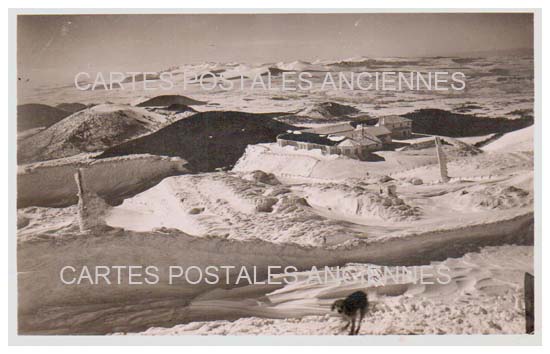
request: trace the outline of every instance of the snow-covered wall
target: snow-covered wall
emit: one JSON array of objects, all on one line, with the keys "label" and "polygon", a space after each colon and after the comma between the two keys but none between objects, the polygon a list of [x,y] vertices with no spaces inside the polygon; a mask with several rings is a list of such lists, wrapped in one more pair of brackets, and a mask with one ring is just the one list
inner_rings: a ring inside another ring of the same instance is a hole
[{"label": "snow-covered wall", "polygon": [[112,203],[120,202],[121,198],[138,193],[156,184],[166,177],[186,173],[186,161],[179,158],[173,158],[150,155],[130,155],[132,156],[102,159],[56,160],[22,166],[19,169],[17,177],[17,198],[18,208],[33,206],[60,207],[78,203],[77,189],[74,177],[77,168],[82,168],[83,178],[87,187],[104,199]]}]

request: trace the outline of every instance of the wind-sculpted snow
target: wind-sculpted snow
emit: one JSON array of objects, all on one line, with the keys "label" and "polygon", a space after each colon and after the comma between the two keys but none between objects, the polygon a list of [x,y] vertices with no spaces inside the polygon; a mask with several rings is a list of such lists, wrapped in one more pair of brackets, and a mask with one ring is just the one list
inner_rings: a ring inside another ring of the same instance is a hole
[{"label": "wind-sculpted snow", "polygon": [[259,170],[272,173],[289,181],[308,182],[318,182],[323,181],[330,182],[341,181],[347,178],[367,178],[371,176],[382,176],[394,172],[437,163],[434,149],[425,149],[418,151],[378,151],[372,154],[378,158],[373,161],[363,161],[338,155],[325,155],[319,150],[299,150],[290,146],[282,147],[275,144],[249,145],[245,152],[235,165],[232,171],[241,172],[248,172]]},{"label": "wind-sculpted snow", "polygon": [[421,214],[420,208],[410,206],[397,196],[385,195],[365,188],[360,185],[351,186],[346,184],[337,184],[331,183],[318,186],[305,187],[306,199],[309,204],[325,208],[335,213],[347,215],[380,218],[384,220],[392,220],[399,221],[408,220],[410,221],[417,220]]},{"label": "wind-sculpted snow", "polygon": [[[200,321],[179,325],[169,328],[155,327],[139,334],[146,335],[331,335],[342,334],[343,321],[330,310],[331,302],[357,290],[367,291],[370,304],[368,314],[359,334],[368,335],[449,334],[523,334],[525,327],[523,293],[524,272],[533,272],[533,248],[529,246],[501,246],[483,248],[480,252],[469,253],[459,258],[451,258],[441,262],[435,262],[425,268],[424,275],[415,274],[415,280],[423,280],[427,284],[416,284],[412,281],[391,281],[383,285],[372,286],[367,288],[359,281],[342,284],[335,279],[321,284],[309,281],[316,273],[323,277],[323,271],[301,273],[303,280],[296,284],[272,291],[265,296],[266,300],[256,305],[235,299],[219,300],[198,300],[193,303],[194,308],[206,310],[209,304],[225,309],[247,308],[251,316],[236,320]],[[444,285],[435,281],[434,273],[442,267],[449,269],[450,281]],[[364,264],[349,264],[343,271],[366,274],[368,266]],[[416,271],[408,266],[409,275]]]},{"label": "wind-sculpted snow", "polygon": [[450,205],[458,210],[470,209],[487,210],[500,210],[525,207],[533,204],[533,197],[528,191],[512,186],[507,186],[491,185],[489,186],[479,186],[461,190],[443,197]]},{"label": "wind-sculpted snow", "polygon": [[[300,271],[316,267],[344,265],[351,262],[387,265],[406,265],[425,264],[426,260],[443,260],[476,250],[485,245],[500,245],[505,243],[532,244],[533,214],[529,213],[509,219],[451,229],[409,234],[388,239],[357,240],[330,247],[311,247],[290,243],[275,243],[258,239],[238,240],[221,237],[193,237],[175,229],[163,228],[145,232],[106,228],[92,233],[80,233],[75,223],[70,223],[71,218],[75,218],[75,208],[57,209],[57,218],[48,218],[46,223],[32,220],[43,214],[36,210],[21,210],[30,220],[18,235],[19,332],[27,334],[87,334],[138,331],[157,326],[169,326],[204,319],[205,307],[219,303],[222,311],[208,312],[212,319],[233,319],[249,315],[259,315],[267,317],[289,317],[283,305],[280,309],[257,311],[257,307],[245,306],[240,302],[228,308],[223,301],[233,297],[232,288],[240,301],[252,300],[283,286],[252,286],[199,283],[194,285],[179,278],[170,285],[167,272],[172,265],[184,267],[196,266],[204,270],[209,265],[229,265],[238,267],[229,275],[235,278],[239,268],[257,269],[257,279],[266,279],[267,266],[293,266]],[[114,285],[81,283],[77,286],[63,284],[59,278],[60,270],[67,265],[80,268],[84,266],[151,265],[158,267],[160,281],[152,285],[144,283],[130,284],[125,280]],[[319,305],[299,311],[299,315],[319,314]],[[344,294],[341,288],[336,294]]]},{"label": "wind-sculpted snow", "polygon": [[483,148],[484,151],[507,152],[529,151],[533,151],[534,147],[533,145],[534,137],[534,126],[529,126],[529,127],[522,129],[506,134],[500,138],[496,139],[485,146]]},{"label": "wind-sculpted snow", "polygon": [[268,184],[241,178],[237,175],[220,173],[196,176],[190,175],[168,178],[155,187],[132,198],[125,200],[123,204],[113,209],[107,219],[109,225],[139,231],[151,230],[156,227],[174,227],[193,235],[217,235],[232,239],[242,239],[257,238],[274,242],[289,242],[307,245],[322,245],[326,243],[333,244],[361,237],[361,232],[351,230],[345,222],[327,219],[317,214],[299,194],[293,193],[291,189],[278,184]]}]

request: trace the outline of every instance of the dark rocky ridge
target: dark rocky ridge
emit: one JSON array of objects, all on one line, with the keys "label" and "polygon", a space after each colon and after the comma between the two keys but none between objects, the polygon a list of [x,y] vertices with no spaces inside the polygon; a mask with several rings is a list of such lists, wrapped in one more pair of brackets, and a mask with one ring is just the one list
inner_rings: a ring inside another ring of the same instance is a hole
[{"label": "dark rocky ridge", "polygon": [[33,103],[29,104],[25,104],[17,106],[17,130],[18,132],[41,127],[48,127],[60,121],[71,114],[71,112],[44,104],[38,104]]},{"label": "dark rocky ridge", "polygon": [[162,96],[157,96],[140,103],[136,106],[141,107],[163,107],[170,106],[175,104],[186,105],[203,105],[208,102],[199,101],[185,96],[177,95],[160,95]]},{"label": "dark rocky ridge", "polygon": [[82,110],[87,108],[89,107],[85,104],[80,103],[76,102],[72,102],[74,103],[63,103],[56,105],[56,108],[72,113],[74,113]]},{"label": "dark rocky ridge", "polygon": [[190,117],[176,122],[154,133],[127,142],[108,149],[97,158],[102,158],[134,154],[148,154],[180,157],[189,162],[189,166],[193,172],[204,172],[213,171],[217,168],[227,168],[233,166],[242,155],[248,145],[275,141],[277,135],[295,127],[272,119],[281,113],[272,113],[258,114],[230,111],[210,111],[196,114]]},{"label": "dark rocky ridge", "polygon": [[412,130],[416,133],[439,135],[454,137],[481,136],[496,133],[500,134],[509,132],[524,128],[534,123],[533,117],[528,117],[515,119],[501,118],[486,118],[473,115],[454,113],[448,111],[437,109],[423,109],[402,115],[413,121]]}]

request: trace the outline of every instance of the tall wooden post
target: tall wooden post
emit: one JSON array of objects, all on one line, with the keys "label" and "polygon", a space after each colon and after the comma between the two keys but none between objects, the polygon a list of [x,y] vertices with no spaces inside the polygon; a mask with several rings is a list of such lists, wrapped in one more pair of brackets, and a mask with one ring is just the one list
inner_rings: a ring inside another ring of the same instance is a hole
[{"label": "tall wooden post", "polygon": [[81,232],[89,232],[105,226],[105,222],[104,218],[105,214],[109,208],[108,204],[86,185],[85,173],[86,169],[81,169],[79,168],[75,174],[75,179],[77,187],[78,205],[78,219],[79,227]]},{"label": "tall wooden post", "polygon": [[526,272],[524,276],[524,291],[525,313],[526,327],[525,329],[527,334],[534,334],[535,308],[534,301],[534,276],[531,274]]},{"label": "tall wooden post", "polygon": [[87,230],[86,224],[87,214],[86,204],[87,204],[82,175],[82,171],[79,167],[75,175],[75,181],[77,186],[78,206],[78,220],[81,233]]},{"label": "tall wooden post", "polygon": [[441,142],[439,137],[435,137],[435,142],[437,154],[439,164],[441,179],[439,180],[443,183],[449,182],[449,178],[448,174],[446,157],[442,148]]}]

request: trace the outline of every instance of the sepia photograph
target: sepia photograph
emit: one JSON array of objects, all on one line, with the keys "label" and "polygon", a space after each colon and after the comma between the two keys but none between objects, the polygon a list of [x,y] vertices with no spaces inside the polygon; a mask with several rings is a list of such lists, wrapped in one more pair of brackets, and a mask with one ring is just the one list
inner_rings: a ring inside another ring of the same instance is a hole
[{"label": "sepia photograph", "polygon": [[18,336],[93,335],[130,338],[148,336],[314,336],[372,336],[522,335],[532,339],[539,332],[535,294],[535,184],[535,81],[535,11],[426,12],[176,13],[37,13],[21,11],[15,16],[16,73],[16,228],[17,332]]}]

